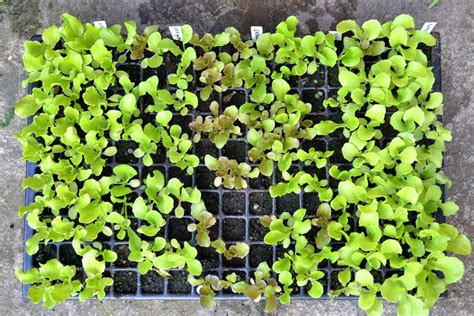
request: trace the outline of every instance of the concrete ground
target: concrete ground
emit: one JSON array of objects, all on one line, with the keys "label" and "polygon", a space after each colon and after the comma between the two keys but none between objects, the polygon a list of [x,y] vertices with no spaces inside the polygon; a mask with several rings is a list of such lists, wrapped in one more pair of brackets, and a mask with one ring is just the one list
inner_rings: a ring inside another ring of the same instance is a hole
[{"label": "concrete ground", "polygon": [[[419,27],[426,21],[437,21],[436,31],[441,32],[443,91],[445,95],[445,120],[447,127],[453,130],[454,139],[448,146],[445,162],[445,172],[453,180],[453,187],[447,191],[447,198],[458,203],[461,209],[450,221],[472,238],[474,233],[472,208],[474,204],[474,151],[472,146],[474,138],[474,85],[473,34],[474,6],[472,0],[442,0],[432,9],[427,8],[430,0],[397,1],[383,0],[334,0],[300,1],[296,0],[276,1],[227,0],[221,1],[170,1],[130,0],[124,1],[90,0],[85,1],[51,0],[0,0],[0,102],[0,117],[25,94],[20,84],[24,76],[21,65],[22,42],[51,24],[60,22],[60,15],[65,11],[77,16],[83,21],[106,20],[109,25],[132,19],[141,25],[158,24],[162,26],[190,23],[197,32],[218,32],[231,25],[236,27],[243,33],[249,33],[250,25],[262,25],[265,30],[271,30],[281,20],[290,15],[296,15],[300,20],[303,31],[334,30],[337,22],[344,19],[353,18],[360,22],[370,18],[386,21],[401,13],[408,13],[414,16]],[[0,239],[3,245],[0,249],[0,315],[19,315],[48,313],[42,307],[33,305],[21,297],[21,284],[15,279],[13,267],[22,266],[23,226],[17,215],[17,209],[24,201],[21,182],[25,172],[24,163],[20,161],[21,149],[12,134],[26,123],[15,117],[9,127],[0,130]],[[102,302],[94,301],[81,303],[70,301],[57,307],[52,313],[59,314],[99,314],[114,315],[149,314],[174,315],[207,314],[263,314],[263,305],[247,301],[219,301],[215,313],[202,310],[197,301],[131,301],[115,300]],[[448,299],[439,301],[432,311],[432,315],[472,315],[474,311],[472,293],[474,273],[473,268],[474,262],[472,258],[462,258],[466,265],[465,277],[461,282],[451,287]],[[288,315],[346,315],[363,314],[353,301],[296,301],[279,309],[277,314]],[[396,314],[396,307],[386,304],[386,315]]]}]

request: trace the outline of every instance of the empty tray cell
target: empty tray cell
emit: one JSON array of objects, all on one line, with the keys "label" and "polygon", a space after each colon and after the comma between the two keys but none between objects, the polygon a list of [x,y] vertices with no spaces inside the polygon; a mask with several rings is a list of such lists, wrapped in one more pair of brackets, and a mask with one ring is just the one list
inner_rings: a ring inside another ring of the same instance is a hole
[{"label": "empty tray cell", "polygon": [[161,143],[157,145],[157,148],[156,153],[152,154],[151,155],[152,159],[154,164],[160,163],[164,163],[166,160],[166,152],[167,150]]},{"label": "empty tray cell", "polygon": [[320,204],[319,198],[318,197],[318,193],[314,192],[306,192],[304,193],[303,194],[303,208],[307,209],[307,214],[311,213],[316,214],[316,211]]},{"label": "empty tray cell", "polygon": [[195,172],[196,184],[199,189],[210,189],[215,188],[213,184],[216,176],[215,177],[215,172],[210,170],[206,167],[196,167]]},{"label": "empty tray cell", "polygon": [[127,271],[115,271],[113,275],[113,279],[114,281],[113,285],[114,293],[117,295],[132,295],[136,294],[137,290],[137,272],[133,271]]},{"label": "empty tray cell", "polygon": [[272,212],[272,199],[269,193],[264,191],[260,192],[251,192],[249,195],[249,213],[252,215],[270,215]]},{"label": "empty tray cell", "polygon": [[206,207],[207,211],[215,215],[219,214],[219,193],[215,192],[201,192],[201,199],[203,200]]},{"label": "empty tray cell", "polygon": [[150,271],[146,274],[140,276],[141,286],[141,292],[144,294],[163,294],[165,281],[163,277],[159,275],[156,271],[152,270],[153,271]]},{"label": "empty tray cell", "polygon": [[230,191],[232,192],[226,192],[223,194],[222,211],[224,214],[229,215],[243,215],[245,212],[245,208],[246,202],[245,193],[243,192],[234,192]]},{"label": "empty tray cell", "polygon": [[264,190],[267,189],[272,185],[272,181],[271,177],[269,177],[265,176],[261,174],[256,178],[252,178],[248,179],[249,184],[251,188],[256,189]]},{"label": "empty tray cell", "polygon": [[316,175],[319,180],[327,179],[326,178],[326,167],[318,168],[315,163],[313,163],[308,166],[304,166],[303,169],[305,172],[313,176]]},{"label": "empty tray cell", "polygon": [[246,232],[246,224],[245,219],[233,218],[226,218],[223,220],[222,227],[222,236],[224,240],[229,241],[243,241],[245,240]]},{"label": "empty tray cell", "polygon": [[[245,268],[245,258],[237,258],[237,257],[230,259],[228,259],[224,256],[222,256],[223,267],[226,268]],[[228,247],[232,244],[228,244],[227,247]]]},{"label": "empty tray cell", "polygon": [[291,193],[286,195],[276,198],[276,211],[279,215],[280,214],[284,212],[288,212],[292,214],[295,211],[300,208],[299,198],[299,194]]},{"label": "empty tray cell", "polygon": [[204,159],[206,155],[210,155],[214,157],[219,157],[219,151],[215,144],[214,144],[209,138],[202,136],[201,140],[193,145],[195,149],[195,153],[203,164],[204,160]]},{"label": "empty tray cell", "polygon": [[187,227],[191,222],[192,224],[192,220],[188,218],[169,218],[167,225],[168,227],[168,240],[175,239],[179,241],[190,241],[192,236],[191,232],[188,231]]},{"label": "empty tray cell", "polygon": [[168,293],[171,294],[187,294],[191,293],[191,285],[187,282],[188,274],[186,271],[179,270],[181,271],[171,271],[169,272],[171,276],[168,279]]},{"label": "empty tray cell", "polygon": [[222,156],[228,157],[229,159],[233,159],[240,163],[240,162],[244,162],[247,156],[247,146],[246,142],[239,140],[235,140],[229,139],[225,145],[222,149]]},{"label": "empty tray cell", "polygon": [[265,262],[270,266],[272,265],[273,259],[273,248],[271,245],[261,244],[254,244],[250,246],[249,256],[249,263],[250,267],[255,268],[259,267],[258,266],[261,262]]}]

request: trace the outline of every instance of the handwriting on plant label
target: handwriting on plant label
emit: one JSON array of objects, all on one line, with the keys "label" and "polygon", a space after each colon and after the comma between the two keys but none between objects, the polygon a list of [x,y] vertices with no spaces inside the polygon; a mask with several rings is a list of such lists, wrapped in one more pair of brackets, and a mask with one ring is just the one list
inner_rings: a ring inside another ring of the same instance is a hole
[{"label": "handwriting on plant label", "polygon": [[176,40],[182,40],[183,35],[181,26],[169,26],[170,33],[173,39]]},{"label": "handwriting on plant label", "polygon": [[251,26],[251,36],[253,41],[255,42],[260,35],[263,34],[263,27],[261,26]]},{"label": "handwriting on plant label", "polygon": [[423,31],[427,31],[425,32],[431,33],[435,26],[436,26],[437,22],[426,22],[421,29]]},{"label": "handwriting on plant label", "polygon": [[102,21],[95,21],[94,20],[93,25],[99,28],[106,28],[107,26],[106,21],[100,20]]}]

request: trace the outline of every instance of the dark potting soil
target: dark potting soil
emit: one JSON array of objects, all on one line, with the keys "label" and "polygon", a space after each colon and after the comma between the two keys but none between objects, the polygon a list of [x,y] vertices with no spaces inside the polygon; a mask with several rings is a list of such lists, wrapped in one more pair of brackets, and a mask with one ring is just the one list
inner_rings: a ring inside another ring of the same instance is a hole
[{"label": "dark potting soil", "polygon": [[157,149],[156,153],[152,154],[151,155],[152,158],[154,163],[164,163],[166,160],[166,150],[167,150],[161,143],[157,145]]},{"label": "dark potting soil", "polygon": [[303,209],[304,207],[307,211],[307,215],[311,213],[316,214],[316,211],[320,204],[319,197],[318,199],[318,194],[315,192],[307,192],[303,193]]},{"label": "dark potting soil", "polygon": [[223,194],[222,211],[223,213],[227,215],[243,215],[245,212],[246,203],[245,194],[244,192],[226,192]]},{"label": "dark potting soil", "polygon": [[132,268],[137,266],[137,263],[128,260],[128,255],[129,257],[130,251],[129,246],[126,244],[122,244],[114,246],[114,250],[117,254],[117,259],[114,263],[115,267],[122,268]]},{"label": "dark potting soil", "polygon": [[146,274],[140,276],[141,286],[141,292],[145,294],[163,294],[164,290],[164,286],[165,282],[164,278],[154,271],[150,271]]},{"label": "dark potting soil", "polygon": [[272,185],[272,181],[271,177],[269,177],[265,176],[261,174],[256,178],[254,178],[248,179],[249,186],[254,189],[260,189],[262,190],[267,189]]},{"label": "dark potting soil", "polygon": [[223,224],[222,235],[223,239],[227,241],[245,241],[246,229],[245,225],[246,227],[245,219],[233,218],[225,218],[223,221],[222,226]]},{"label": "dark potting soil", "polygon": [[325,83],[325,79],[324,66],[322,65],[318,65],[318,68],[314,74],[310,75],[303,75],[300,79],[300,83],[302,87],[323,87]]},{"label": "dark potting soil", "polygon": [[300,207],[299,198],[299,194],[291,193],[286,195],[276,198],[276,211],[279,215],[280,214],[284,212],[292,212],[296,210]]},{"label": "dark potting soil", "polygon": [[218,268],[219,264],[219,256],[217,252],[212,248],[210,247],[206,247],[196,246],[196,248],[198,252],[197,259],[201,262],[203,269],[204,270],[208,270]]},{"label": "dark potting soil", "polygon": [[241,162],[245,162],[247,155],[247,144],[243,141],[239,140],[235,140],[229,139],[225,145],[222,149],[222,155],[229,158],[229,159],[233,159],[240,163]]},{"label": "dark potting soil", "polygon": [[[223,258],[223,267],[226,268],[244,268],[245,266],[245,258],[237,258],[227,259],[224,255]],[[230,246],[229,244],[228,246]]]},{"label": "dark potting soil", "polygon": [[256,269],[261,262],[265,262],[270,266],[272,265],[273,255],[273,248],[271,245],[259,244],[255,244],[250,246],[249,257],[249,266]]},{"label": "dark potting soil", "polygon": [[138,144],[132,141],[123,141],[121,140],[116,143],[117,150],[117,154],[115,155],[115,159],[117,163],[129,163],[127,164],[133,163],[137,163],[139,159],[134,156],[134,150],[138,148]]},{"label": "dark potting soil", "polygon": [[304,166],[302,170],[311,175],[315,175],[317,176],[319,180],[326,179],[326,172],[325,168],[318,168],[314,165],[309,165],[311,166]]},{"label": "dark potting soil", "polygon": [[195,172],[196,184],[199,189],[213,189],[214,187],[215,172],[210,170],[205,167],[197,167]]},{"label": "dark potting soil", "polygon": [[202,193],[201,191],[201,199],[204,201],[207,211],[215,215],[219,214],[219,194],[216,192],[207,192],[203,191]]},{"label": "dark potting soil", "polygon": [[272,199],[269,193],[267,192],[253,192],[249,194],[249,213],[252,215],[270,215],[272,211]]},{"label": "dark potting soil", "polygon": [[203,136],[199,142],[194,144],[195,152],[195,154],[199,157],[200,161],[204,161],[204,159],[206,155],[210,155],[216,158],[219,157],[219,153],[218,149],[214,143],[208,138]]},{"label": "dark potting soil", "polygon": [[268,231],[268,228],[264,227],[260,222],[260,218],[252,218],[250,219],[249,230],[249,239],[252,241],[263,241],[265,235]]},{"label": "dark potting soil", "polygon": [[188,274],[186,271],[179,270],[181,271],[171,271],[169,272],[171,276],[168,279],[168,293],[171,294],[186,294],[190,293],[192,288],[188,281],[187,282]]},{"label": "dark potting soil", "polygon": [[137,65],[119,64],[117,66],[117,70],[119,70],[127,72],[129,76],[130,81],[136,84],[136,85],[141,82],[140,74],[141,68],[141,67]]},{"label": "dark potting soil", "polygon": [[175,239],[179,241],[190,241],[192,236],[191,232],[188,231],[187,227],[191,222],[192,224],[192,220],[188,218],[169,218],[167,223],[168,229],[168,240]]},{"label": "dark potting soil", "polygon": [[347,161],[344,157],[342,153],[342,147],[346,141],[342,139],[339,139],[333,138],[329,144],[328,148],[329,150],[335,152],[329,157],[329,161],[333,163],[347,163]]},{"label": "dark potting soil", "polygon": [[337,88],[341,86],[340,85],[338,78],[339,71],[338,67],[329,67],[328,70],[328,83],[329,87],[333,88]]},{"label": "dark potting soil", "polygon": [[136,294],[137,290],[137,273],[134,271],[115,271],[113,277],[114,282],[113,287],[115,295],[119,295]]},{"label": "dark potting soil", "polygon": [[56,258],[57,252],[57,246],[52,244],[45,245],[40,243],[38,252],[34,255],[33,256],[33,267],[39,267],[40,264],[45,264],[48,260]]},{"label": "dark potting soil", "polygon": [[222,93],[222,111],[226,108],[230,106],[234,105],[238,107],[246,102],[246,94],[244,90],[238,90],[230,89]]},{"label": "dark potting soil", "polygon": [[68,244],[65,244],[60,246],[59,251],[59,261],[65,265],[73,265],[77,267],[81,267],[82,265],[82,257],[76,254],[76,253],[72,245]]},{"label": "dark potting soil", "polygon": [[219,220],[217,220],[215,224],[209,229],[209,236],[211,240],[215,240],[219,238],[220,236],[220,227],[221,225]]},{"label": "dark potting soil", "polygon": [[310,103],[312,106],[312,110],[311,112],[315,113],[320,112],[324,112],[325,110],[323,106],[323,100],[325,99],[323,90],[303,90],[302,93],[302,98],[301,96],[302,101],[306,103]]}]

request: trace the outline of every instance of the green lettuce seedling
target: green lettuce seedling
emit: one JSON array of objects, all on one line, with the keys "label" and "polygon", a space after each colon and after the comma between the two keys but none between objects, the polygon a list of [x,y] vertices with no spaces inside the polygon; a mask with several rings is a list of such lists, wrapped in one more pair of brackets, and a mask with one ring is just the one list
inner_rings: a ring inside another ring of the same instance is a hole
[{"label": "green lettuce seedling", "polygon": [[52,259],[44,264],[40,264],[40,268],[33,268],[23,273],[18,267],[15,273],[17,278],[24,284],[31,284],[31,285],[28,291],[28,296],[34,304],[37,304],[43,302],[45,307],[49,308],[53,308],[59,303],[64,301],[71,297],[76,296],[82,287],[80,280],[73,280],[76,274],[76,267],[72,266],[65,266],[56,259]]},{"label": "green lettuce seedling", "polygon": [[211,243],[211,246],[215,249],[217,253],[222,254],[223,254],[226,259],[230,260],[234,258],[243,258],[247,256],[249,252],[249,248],[250,249],[248,245],[244,243],[238,242],[232,245],[227,248],[225,243],[222,239],[217,239]]}]

